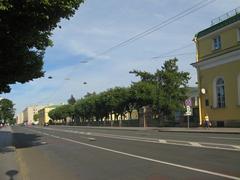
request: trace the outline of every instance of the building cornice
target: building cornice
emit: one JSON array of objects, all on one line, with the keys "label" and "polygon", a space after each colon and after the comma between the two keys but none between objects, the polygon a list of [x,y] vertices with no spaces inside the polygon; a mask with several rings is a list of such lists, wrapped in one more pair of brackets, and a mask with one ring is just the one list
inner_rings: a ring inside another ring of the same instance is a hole
[{"label": "building cornice", "polygon": [[240,50],[238,50],[224,54],[220,56],[215,56],[217,57],[210,58],[206,60],[198,61],[200,62],[192,63],[191,65],[198,69],[203,70],[215,67],[221,65],[236,61],[240,61]]}]

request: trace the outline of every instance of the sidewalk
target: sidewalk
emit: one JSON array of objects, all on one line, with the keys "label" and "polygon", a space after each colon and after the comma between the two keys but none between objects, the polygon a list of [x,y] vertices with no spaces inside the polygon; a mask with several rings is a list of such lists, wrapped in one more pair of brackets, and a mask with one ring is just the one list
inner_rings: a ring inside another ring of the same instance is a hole
[{"label": "sidewalk", "polygon": [[191,133],[213,133],[230,134],[240,134],[240,128],[210,128],[196,127],[192,128],[174,127],[145,127],[147,128],[141,127],[106,127],[88,126],[68,126],[71,127],[75,127],[96,129],[100,129],[115,130],[123,130],[136,131],[140,131],[155,130],[161,132],[172,132]]},{"label": "sidewalk", "polygon": [[160,132],[176,132],[193,133],[212,133],[229,134],[240,134],[240,128],[205,128],[201,127],[193,128],[176,128],[172,127],[174,128],[158,128],[156,129]]},{"label": "sidewalk", "polygon": [[10,127],[4,127],[0,129],[0,179],[3,180],[20,180],[19,169],[16,160],[16,154],[15,149],[12,144],[12,131]]}]

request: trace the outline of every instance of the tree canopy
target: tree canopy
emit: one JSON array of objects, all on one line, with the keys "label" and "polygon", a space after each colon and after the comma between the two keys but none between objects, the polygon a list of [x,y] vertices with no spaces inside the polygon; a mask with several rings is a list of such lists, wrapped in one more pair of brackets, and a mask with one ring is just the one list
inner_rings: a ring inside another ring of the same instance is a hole
[{"label": "tree canopy", "polygon": [[8,99],[3,99],[1,100],[0,101],[0,120],[4,120],[5,123],[13,124],[15,123],[15,119],[14,118],[15,112],[14,105],[12,101]]},{"label": "tree canopy", "polygon": [[73,105],[76,103],[76,100],[72,94],[71,96],[68,100],[68,104]]},{"label": "tree canopy", "polygon": [[65,105],[59,106],[52,110],[48,113],[49,117],[53,120],[64,120],[66,124],[66,121],[67,117],[72,117],[73,115],[73,106],[69,104],[67,105]]},{"label": "tree canopy", "polygon": [[79,7],[84,0],[13,0],[0,0],[0,65],[0,93],[5,92],[10,92],[10,84],[13,84],[17,82],[24,83],[39,77],[43,77],[44,73],[42,69],[44,55],[46,48],[53,45],[52,41],[50,39],[53,30],[55,29],[62,18],[69,19]]},{"label": "tree canopy", "polygon": [[35,114],[34,113],[33,119],[35,122],[39,121],[39,113]]}]

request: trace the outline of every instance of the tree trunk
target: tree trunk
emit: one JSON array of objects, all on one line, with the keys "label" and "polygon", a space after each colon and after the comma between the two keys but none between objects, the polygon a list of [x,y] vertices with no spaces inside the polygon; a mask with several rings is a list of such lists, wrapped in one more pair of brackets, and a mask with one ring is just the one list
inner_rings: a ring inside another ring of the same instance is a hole
[{"label": "tree trunk", "polygon": [[131,121],[132,119],[132,111],[129,111],[130,119]]},{"label": "tree trunk", "polygon": [[140,120],[140,111],[138,107],[137,111],[138,115],[138,120]]}]

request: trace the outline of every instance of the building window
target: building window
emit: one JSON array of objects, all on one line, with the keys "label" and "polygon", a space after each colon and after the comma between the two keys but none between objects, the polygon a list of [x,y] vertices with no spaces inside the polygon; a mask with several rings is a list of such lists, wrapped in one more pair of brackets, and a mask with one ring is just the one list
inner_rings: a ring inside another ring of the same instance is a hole
[{"label": "building window", "polygon": [[213,50],[216,50],[221,48],[221,38],[219,34],[218,37],[217,35],[214,39],[213,37]]},{"label": "building window", "polygon": [[207,99],[205,99],[205,106],[208,107],[209,105],[209,100]]},{"label": "building window", "polygon": [[237,41],[240,42],[240,28],[238,28],[237,31]]},{"label": "building window", "polygon": [[225,93],[224,86],[224,82],[223,78],[218,78],[216,82],[216,93],[217,107],[220,108],[225,107]]},{"label": "building window", "polygon": [[238,80],[237,85],[238,83],[238,105],[240,105],[240,73],[238,76],[237,82]]}]

